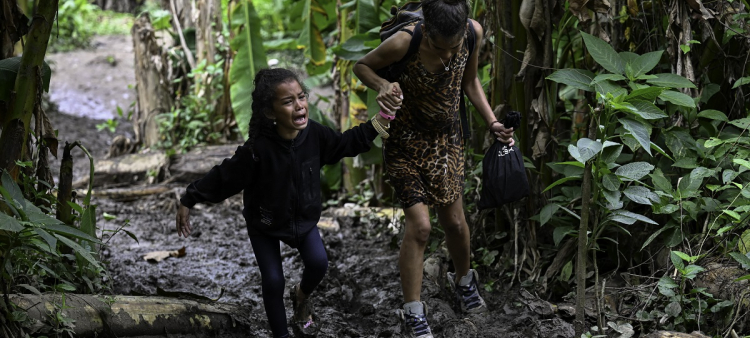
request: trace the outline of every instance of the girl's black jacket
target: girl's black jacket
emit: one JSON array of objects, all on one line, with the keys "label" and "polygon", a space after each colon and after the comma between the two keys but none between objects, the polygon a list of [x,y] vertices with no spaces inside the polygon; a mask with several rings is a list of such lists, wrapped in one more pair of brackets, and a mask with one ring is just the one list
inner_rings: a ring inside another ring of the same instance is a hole
[{"label": "girl's black jacket", "polygon": [[202,178],[190,184],[181,198],[181,203],[191,209],[196,203],[205,202],[217,203],[243,190],[243,215],[246,221],[249,235],[265,235],[279,239],[295,248],[299,240],[317,225],[321,214],[320,166],[338,162],[344,157],[350,157],[368,151],[371,143],[378,135],[370,120],[341,133],[309,119],[308,126],[293,140],[284,140],[275,131],[265,130],[258,135],[252,148],[246,143],[238,148],[233,156],[214,167]]}]

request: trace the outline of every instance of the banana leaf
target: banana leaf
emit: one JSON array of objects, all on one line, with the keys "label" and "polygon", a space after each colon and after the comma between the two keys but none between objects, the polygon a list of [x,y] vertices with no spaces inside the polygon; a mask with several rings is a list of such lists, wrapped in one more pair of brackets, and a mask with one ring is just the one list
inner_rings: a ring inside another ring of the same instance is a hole
[{"label": "banana leaf", "polygon": [[[0,61],[0,101],[8,101],[10,97],[10,93],[14,90],[16,78],[21,61],[21,57],[13,57],[1,60]],[[49,65],[45,61],[42,72],[43,86],[45,92],[49,92],[49,86],[51,75],[51,70]]]},{"label": "banana leaf", "polygon": [[260,34],[260,19],[251,1],[240,1],[234,9],[232,15],[231,26],[235,33],[235,38],[230,42],[230,46],[236,53],[230,71],[230,91],[232,106],[237,124],[242,134],[246,138],[249,131],[249,124],[252,114],[252,99],[253,81],[256,73],[259,69],[267,67],[267,60],[262,38]]}]

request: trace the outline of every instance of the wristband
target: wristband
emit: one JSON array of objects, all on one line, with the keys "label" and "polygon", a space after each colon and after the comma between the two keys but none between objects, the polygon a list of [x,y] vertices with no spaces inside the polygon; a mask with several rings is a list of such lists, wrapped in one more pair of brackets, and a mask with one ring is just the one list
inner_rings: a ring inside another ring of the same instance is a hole
[{"label": "wristband", "polygon": [[390,115],[385,113],[381,110],[379,113],[380,116],[385,119],[389,121],[391,121],[395,119],[395,115]]}]

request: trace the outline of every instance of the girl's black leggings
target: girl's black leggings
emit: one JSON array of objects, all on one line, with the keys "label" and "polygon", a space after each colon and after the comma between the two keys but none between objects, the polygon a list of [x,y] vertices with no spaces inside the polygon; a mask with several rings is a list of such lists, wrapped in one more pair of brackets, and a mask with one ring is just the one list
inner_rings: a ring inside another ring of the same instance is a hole
[{"label": "girl's black leggings", "polygon": [[[261,274],[262,282],[262,292],[264,304],[273,336],[279,338],[288,336],[287,319],[283,299],[285,288],[285,279],[283,274],[279,240],[261,235],[262,236],[249,236]],[[304,268],[300,285],[302,291],[306,294],[311,294],[325,276],[328,266],[328,258],[317,227],[315,227],[301,240],[298,251],[303,262]]]}]

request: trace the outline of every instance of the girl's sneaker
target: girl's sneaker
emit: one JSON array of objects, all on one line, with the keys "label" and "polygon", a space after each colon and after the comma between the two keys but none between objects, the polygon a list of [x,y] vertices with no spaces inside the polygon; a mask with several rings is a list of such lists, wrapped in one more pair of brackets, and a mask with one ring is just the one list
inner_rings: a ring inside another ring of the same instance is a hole
[{"label": "girl's sneaker", "polygon": [[451,287],[454,291],[460,310],[465,313],[478,313],[487,311],[487,307],[483,299],[479,294],[478,289],[478,274],[475,269],[470,269],[468,274],[461,278],[457,286],[455,282],[455,273],[447,272],[447,278]]},{"label": "girl's sneaker", "polygon": [[402,337],[407,338],[433,338],[429,325],[426,318],[427,314],[427,305],[423,302],[420,301],[423,311],[414,311],[414,312],[403,309],[396,310],[396,313],[399,317],[402,323]]},{"label": "girl's sneaker", "polygon": [[314,310],[312,302],[309,297],[305,301],[298,302],[296,295],[296,292],[300,284],[296,284],[290,291],[290,296],[293,306],[293,313],[292,324],[295,335],[303,337],[313,337],[317,336],[320,326],[318,322],[318,318]]}]

